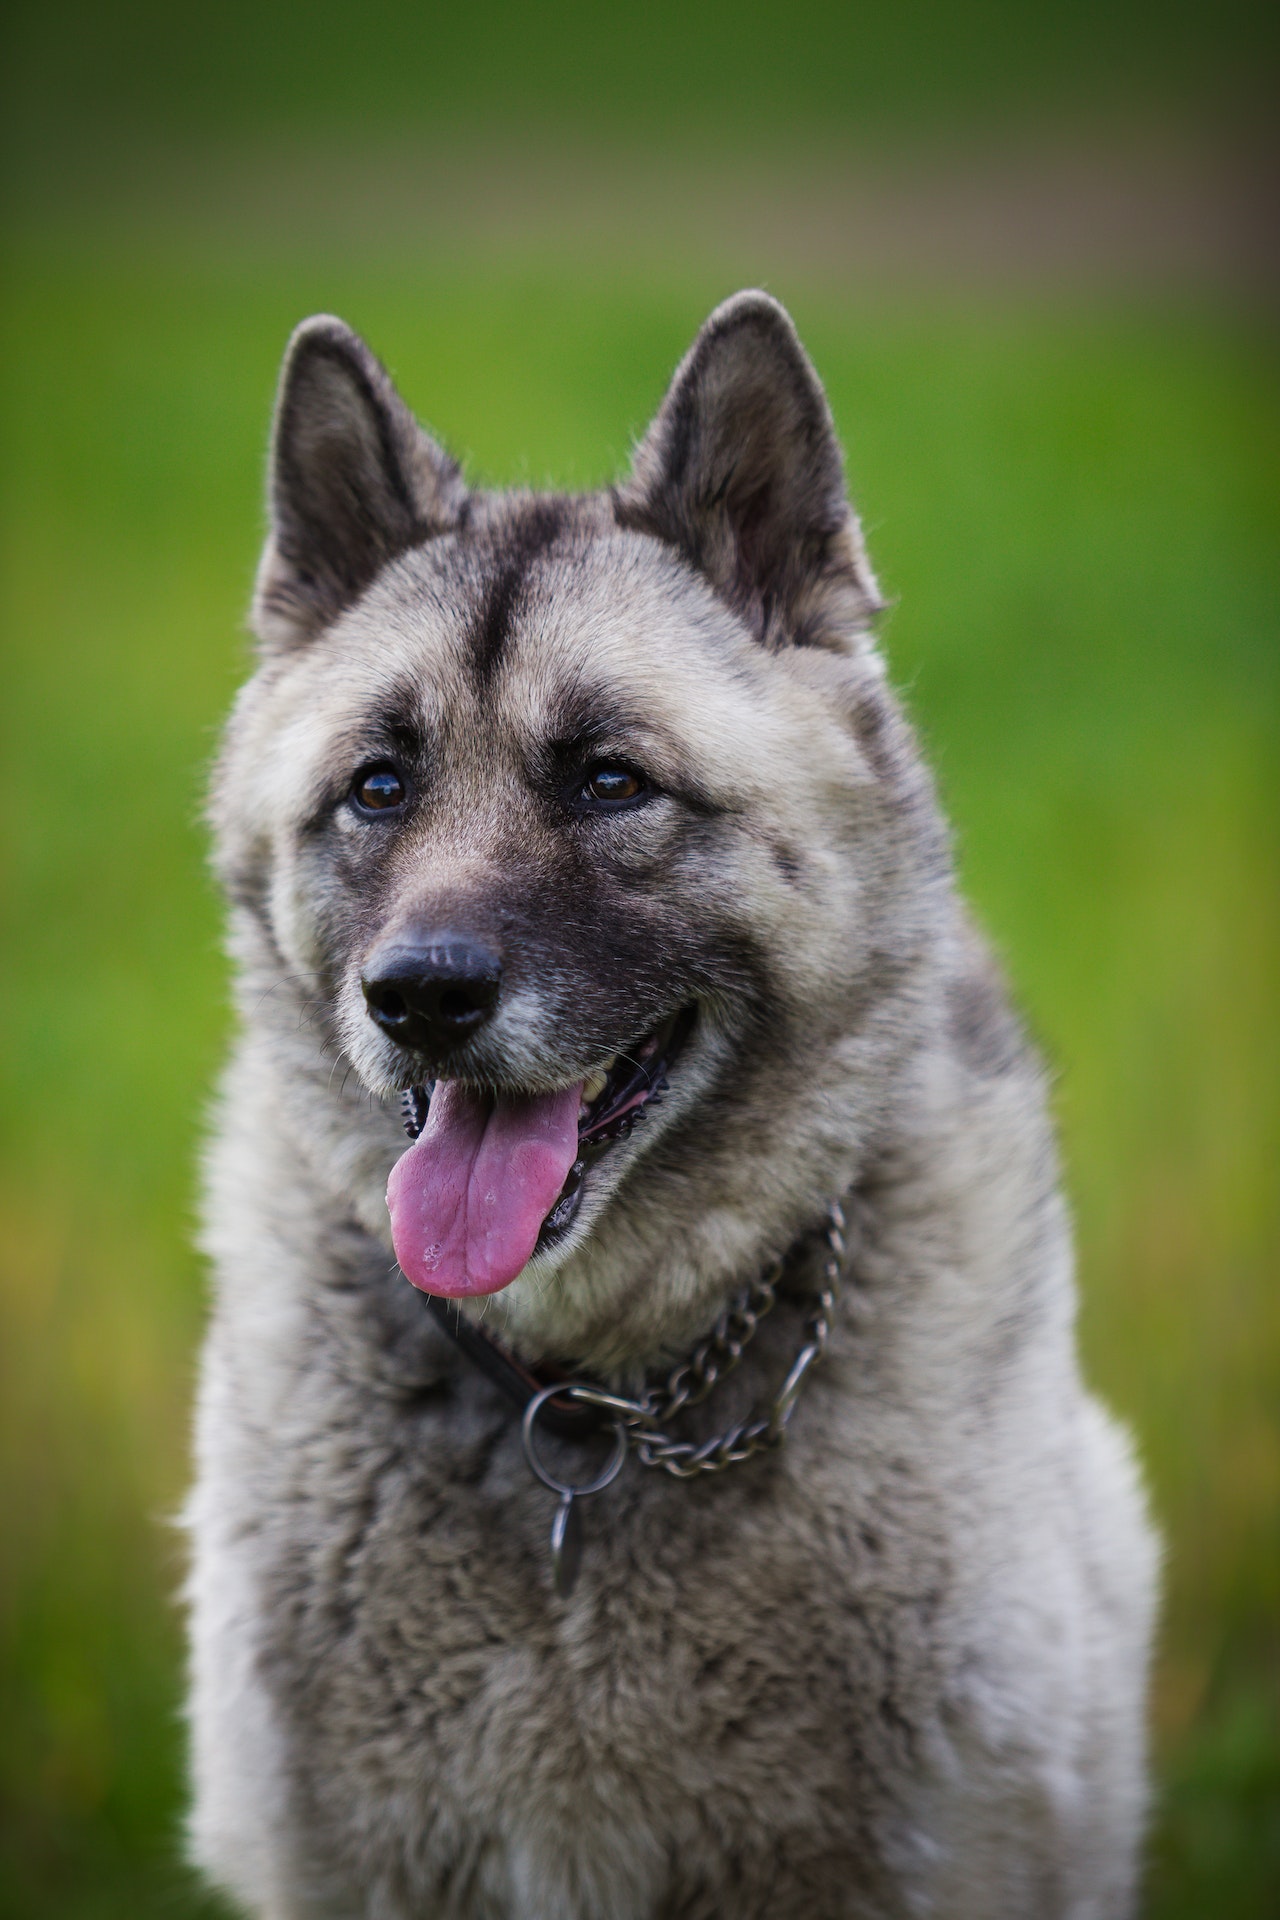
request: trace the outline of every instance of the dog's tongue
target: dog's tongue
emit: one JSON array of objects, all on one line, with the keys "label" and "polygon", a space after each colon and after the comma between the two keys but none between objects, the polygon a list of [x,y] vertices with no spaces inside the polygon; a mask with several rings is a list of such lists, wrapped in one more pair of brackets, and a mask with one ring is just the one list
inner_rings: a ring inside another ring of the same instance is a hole
[{"label": "dog's tongue", "polygon": [[394,1244],[401,1269],[414,1285],[427,1292],[447,1296],[487,1294],[508,1285],[528,1263],[543,1221],[554,1205],[577,1155],[581,1084],[551,1095],[489,1099],[448,1080],[436,1082],[424,1131],[393,1168],[386,1191]]}]

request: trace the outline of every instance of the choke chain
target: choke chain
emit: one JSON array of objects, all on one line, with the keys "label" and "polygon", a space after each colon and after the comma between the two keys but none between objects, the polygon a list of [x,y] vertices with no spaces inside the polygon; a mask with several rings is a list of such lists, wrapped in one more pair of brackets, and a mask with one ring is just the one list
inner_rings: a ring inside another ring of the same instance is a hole
[{"label": "choke chain", "polygon": [[625,1427],[641,1465],[661,1469],[682,1480],[722,1471],[782,1442],[804,1380],[826,1346],[841,1277],[845,1248],[845,1216],[839,1203],[832,1203],[827,1213],[822,1281],[805,1321],[804,1338],[782,1386],[766,1408],[700,1444],[673,1438],[664,1426],[684,1409],[698,1405],[738,1362],[761,1321],[773,1307],[784,1266],[780,1260],[741,1290],[697,1349],[673,1369],[665,1382],[633,1400],[581,1382],[565,1387],[565,1396],[608,1412]]}]

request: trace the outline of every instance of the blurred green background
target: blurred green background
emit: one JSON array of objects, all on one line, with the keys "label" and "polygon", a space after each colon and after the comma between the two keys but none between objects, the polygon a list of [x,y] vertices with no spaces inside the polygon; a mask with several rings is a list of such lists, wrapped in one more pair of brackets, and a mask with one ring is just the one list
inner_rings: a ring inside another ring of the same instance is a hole
[{"label": "blurred green background", "polygon": [[764,282],[789,303],[829,389],[881,577],[894,598],[885,645],[940,775],[968,888],[1054,1065],[1069,1184],[1080,1228],[1083,1345],[1091,1378],[1134,1428],[1169,1553],[1153,1717],[1158,1787],[1145,1909],[1159,1920],[1261,1920],[1280,1911],[1280,803],[1280,516],[1271,21],[1260,5],[1100,4],[685,6],[438,7],[228,0],[210,17],[144,0],[11,7],[4,75],[3,509],[3,1170],[0,1174],[0,1916],[212,1916],[181,1862],[180,1505],[204,1279],[189,1243],[198,1130],[227,1031],[218,908],[204,874],[200,790],[221,717],[247,660],[241,624],[261,531],[262,457],[277,361],[289,328],[307,311],[336,309],[368,335],[417,408],[485,480],[586,485],[616,473],[705,310],[739,283]]}]

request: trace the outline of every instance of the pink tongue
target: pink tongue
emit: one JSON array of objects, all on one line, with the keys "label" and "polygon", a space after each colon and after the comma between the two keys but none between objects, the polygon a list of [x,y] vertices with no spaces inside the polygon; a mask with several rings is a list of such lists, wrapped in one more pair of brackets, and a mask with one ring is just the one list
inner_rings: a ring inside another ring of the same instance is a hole
[{"label": "pink tongue", "polygon": [[414,1285],[427,1292],[448,1297],[491,1293],[509,1284],[528,1264],[542,1223],[554,1205],[577,1155],[581,1083],[557,1094],[490,1100],[448,1080],[436,1084],[424,1132],[394,1166],[386,1189],[394,1244],[401,1269]]}]

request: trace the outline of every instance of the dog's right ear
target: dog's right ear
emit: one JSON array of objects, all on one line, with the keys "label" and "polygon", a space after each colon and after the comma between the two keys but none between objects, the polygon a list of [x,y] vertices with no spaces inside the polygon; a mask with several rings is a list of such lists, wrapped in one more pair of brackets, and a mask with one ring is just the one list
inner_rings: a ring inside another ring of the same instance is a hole
[{"label": "dog's right ear", "polygon": [[332,621],[396,554],[456,525],[467,493],[459,469],[414,420],[383,367],[362,340],[339,319],[319,315],[302,323],[292,336],[282,369],[273,430],[269,487],[270,533],[259,571],[253,607],[253,626],[266,647],[298,646]]}]

